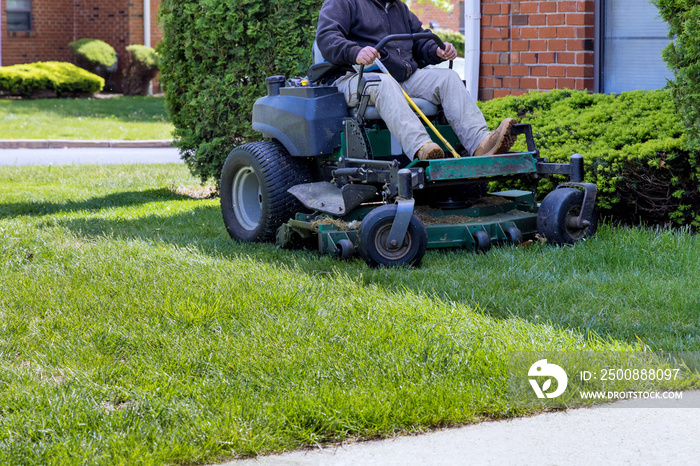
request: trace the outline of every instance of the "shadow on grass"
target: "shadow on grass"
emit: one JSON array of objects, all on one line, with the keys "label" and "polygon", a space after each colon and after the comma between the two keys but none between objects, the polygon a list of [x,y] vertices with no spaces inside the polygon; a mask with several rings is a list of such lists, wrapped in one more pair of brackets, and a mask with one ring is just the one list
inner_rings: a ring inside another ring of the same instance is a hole
[{"label": "shadow on grass", "polygon": [[[360,259],[344,262],[316,251],[282,250],[271,244],[240,243],[231,240],[224,227],[218,203],[207,202],[193,208],[191,204],[180,211],[176,201],[194,202],[191,198],[176,194],[166,189],[123,193],[63,204],[22,204],[1,208],[16,215],[35,215],[65,211],[98,211],[107,207],[130,206],[169,200],[172,213],[167,211],[130,218],[107,218],[88,215],[78,218],[58,219],[45,226],[58,225],[83,238],[94,239],[103,237],[124,240],[164,243],[178,247],[192,249],[215,258],[235,259],[252,257],[275,268],[282,268],[317,277],[347,277],[367,287],[375,285],[392,292],[423,294],[448,302],[461,302],[495,318],[507,320],[516,317],[538,324],[547,324],[635,343],[641,338],[646,342],[675,346],[667,350],[695,348],[700,344],[700,329],[689,328],[685,318],[672,317],[673,305],[666,304],[667,317],[659,310],[655,319],[640,319],[637,308],[660,308],[653,297],[629,304],[640,295],[633,289],[621,289],[611,293],[603,291],[610,287],[609,278],[619,273],[616,269],[600,263],[596,244],[581,245],[583,251],[536,246],[527,252],[510,248],[496,249],[489,254],[476,255],[465,251],[429,251],[421,269],[369,269]],[[686,343],[674,343],[674,339],[684,339]],[[587,289],[598,290],[592,295]]]},{"label": "shadow on grass", "polygon": [[165,188],[140,191],[122,192],[114,193],[99,197],[91,198],[80,201],[69,201],[60,203],[35,201],[29,202],[6,203],[0,204],[0,218],[10,218],[22,216],[41,216],[62,213],[85,211],[97,211],[112,208],[135,206],[148,203],[192,199],[186,196],[177,194]]},{"label": "shadow on grass", "polygon": [[31,100],[18,100],[8,101],[0,106],[0,113],[14,113],[28,115],[39,113],[53,115],[58,119],[83,117],[84,118],[107,118],[127,122],[165,122],[169,121],[164,99],[160,98],[136,96],[132,97],[117,97],[105,99],[92,98],[88,99],[53,99]]}]

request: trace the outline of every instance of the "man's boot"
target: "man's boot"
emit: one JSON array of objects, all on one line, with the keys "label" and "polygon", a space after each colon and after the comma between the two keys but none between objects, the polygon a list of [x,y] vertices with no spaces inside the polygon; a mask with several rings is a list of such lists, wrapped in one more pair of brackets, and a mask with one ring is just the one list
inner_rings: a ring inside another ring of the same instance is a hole
[{"label": "man's boot", "polygon": [[503,120],[496,130],[490,133],[484,138],[474,152],[473,156],[485,156],[505,153],[511,148],[518,137],[511,134],[511,128],[517,121],[511,117]]},{"label": "man's boot", "polygon": [[422,146],[416,153],[415,157],[421,160],[441,159],[444,158],[444,153],[440,146],[435,143],[431,142]]}]

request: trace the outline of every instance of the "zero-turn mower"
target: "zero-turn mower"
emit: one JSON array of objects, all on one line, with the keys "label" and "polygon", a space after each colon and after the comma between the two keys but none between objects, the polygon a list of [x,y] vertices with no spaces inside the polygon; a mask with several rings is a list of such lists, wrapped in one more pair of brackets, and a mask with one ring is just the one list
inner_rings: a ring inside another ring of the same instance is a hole
[{"label": "zero-turn mower", "polygon": [[[549,163],[540,156],[529,124],[515,124],[511,133],[525,137],[527,149],[489,156],[470,157],[463,148],[439,107],[423,99],[413,101],[431,123],[427,129],[433,140],[442,146],[449,158],[422,161],[409,159],[369,102],[368,87],[378,85],[378,75],[360,71],[358,107],[348,109],[343,94],[323,80],[333,66],[323,63],[310,67],[308,79],[273,76],[266,79],[267,95],[253,104],[252,129],[261,132],[266,140],[244,144],[230,151],[222,171],[220,189],[223,219],[231,237],[243,242],[274,241],[281,247],[312,244],[322,253],[334,254],[345,259],[359,254],[369,266],[419,265],[427,248],[461,247],[471,251],[486,251],[494,244],[517,244],[538,234],[554,244],[572,244],[593,234],[598,224],[594,207],[597,191],[595,184],[584,182],[583,156],[574,154],[568,163]],[[552,174],[569,176],[569,181],[558,185],[540,204],[536,199],[537,179]],[[489,181],[520,179],[532,189],[486,193]],[[376,46],[379,51],[388,41],[408,38],[431,38],[444,48],[439,38],[430,32],[417,35],[389,35]],[[454,146],[463,156],[451,157],[448,145]]]}]

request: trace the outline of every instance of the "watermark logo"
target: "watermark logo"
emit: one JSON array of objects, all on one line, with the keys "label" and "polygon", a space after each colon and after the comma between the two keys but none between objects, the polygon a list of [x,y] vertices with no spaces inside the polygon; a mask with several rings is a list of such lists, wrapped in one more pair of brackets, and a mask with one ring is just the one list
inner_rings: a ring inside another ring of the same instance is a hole
[{"label": "watermark logo", "polygon": [[[568,377],[565,371],[559,365],[547,363],[547,359],[541,359],[533,364],[528,371],[528,377],[547,377],[540,388],[540,386],[537,379],[530,378],[529,381],[534,391],[538,398],[555,398],[564,393],[568,383]],[[551,387],[553,378],[557,381],[557,387],[555,391],[548,393],[547,392]]]}]

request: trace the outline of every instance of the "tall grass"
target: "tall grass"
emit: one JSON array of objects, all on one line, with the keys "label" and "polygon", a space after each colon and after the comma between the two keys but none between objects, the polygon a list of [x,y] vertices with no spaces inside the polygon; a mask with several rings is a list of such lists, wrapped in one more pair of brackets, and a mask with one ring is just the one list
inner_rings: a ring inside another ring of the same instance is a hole
[{"label": "tall grass", "polygon": [[252,454],[356,437],[371,437],[528,413],[508,399],[507,351],[520,350],[616,350],[638,345],[637,335],[648,344],[674,351],[698,349],[698,238],[685,232],[602,228],[598,236],[571,249],[540,246],[495,249],[483,256],[460,252],[428,252],[421,269],[370,270],[360,261],[340,262],[312,251],[282,251],[271,245],[238,244],[229,240],[221,221],[217,199],[197,200],[175,193],[176,187],[196,185],[183,166],[82,166],[2,168],[0,180],[0,463],[81,464],[154,464],[210,461],[219,457]]}]

